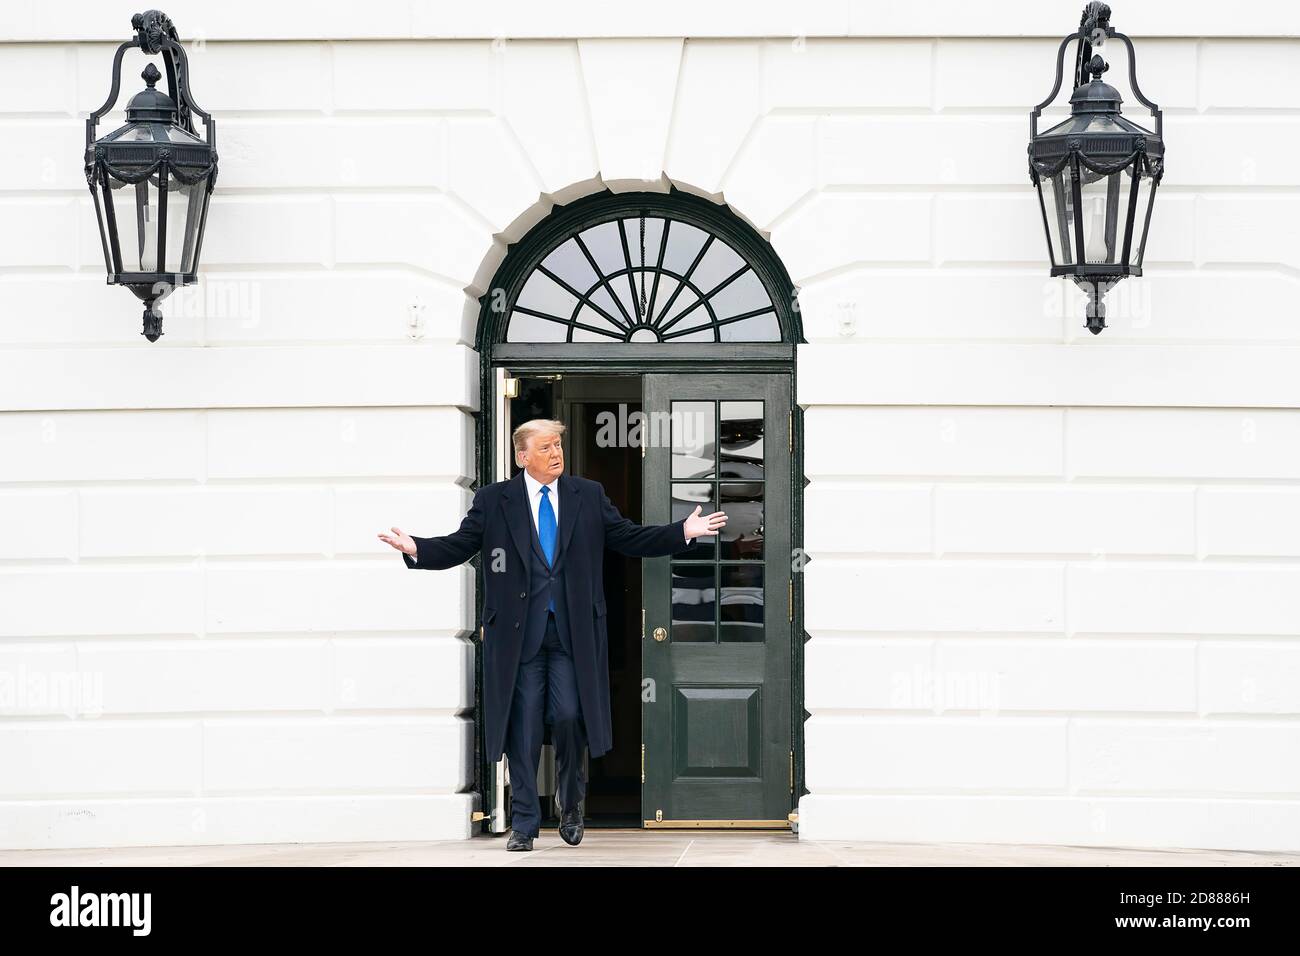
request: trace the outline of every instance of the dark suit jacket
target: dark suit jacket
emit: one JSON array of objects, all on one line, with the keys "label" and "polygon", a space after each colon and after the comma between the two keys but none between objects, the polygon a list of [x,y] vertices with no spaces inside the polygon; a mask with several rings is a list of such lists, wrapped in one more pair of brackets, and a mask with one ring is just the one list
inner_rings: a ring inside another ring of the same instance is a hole
[{"label": "dark suit jacket", "polygon": [[[525,611],[529,587],[532,522],[523,470],[511,478],[480,487],[459,529],[449,535],[426,538],[414,537],[418,557],[401,556],[409,569],[447,569],[480,555],[485,585],[483,605],[483,697],[487,759],[497,761],[504,750],[506,730],[525,629]],[[564,596],[570,639],[590,756],[598,758],[613,747],[609,692],[607,615],[603,586],[603,550],[607,547],[624,554],[643,557],[672,555],[694,546],[684,538],[684,519],[664,525],[642,526],[620,515],[597,481],[563,473],[559,479],[560,502],[555,567],[564,569]]]}]

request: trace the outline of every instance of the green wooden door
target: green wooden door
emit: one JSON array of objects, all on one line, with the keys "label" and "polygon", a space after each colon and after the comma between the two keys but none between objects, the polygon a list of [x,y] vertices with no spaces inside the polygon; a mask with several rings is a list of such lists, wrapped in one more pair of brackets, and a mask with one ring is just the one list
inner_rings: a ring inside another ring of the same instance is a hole
[{"label": "green wooden door", "polygon": [[642,645],[643,818],[647,826],[787,826],[791,804],[791,460],[791,381],[787,374],[688,373],[644,375],[644,523],[655,524],[678,520],[700,505],[702,514],[722,510],[729,518],[718,537],[702,537],[687,553],[643,560],[645,618]]}]

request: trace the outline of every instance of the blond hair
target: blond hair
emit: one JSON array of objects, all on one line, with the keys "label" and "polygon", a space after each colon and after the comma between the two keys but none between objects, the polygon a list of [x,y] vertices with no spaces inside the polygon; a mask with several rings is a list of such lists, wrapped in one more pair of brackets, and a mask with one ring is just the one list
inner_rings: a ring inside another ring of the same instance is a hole
[{"label": "blond hair", "polygon": [[522,453],[526,449],[529,437],[535,434],[546,433],[554,433],[562,436],[567,426],[561,421],[537,418],[527,421],[517,427],[512,434],[513,447],[516,454]]}]

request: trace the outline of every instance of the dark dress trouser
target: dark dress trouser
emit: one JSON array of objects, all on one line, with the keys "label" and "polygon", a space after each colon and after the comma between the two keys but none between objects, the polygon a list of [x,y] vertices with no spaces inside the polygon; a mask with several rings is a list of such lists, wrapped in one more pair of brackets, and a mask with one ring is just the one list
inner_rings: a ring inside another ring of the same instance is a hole
[{"label": "dark dress trouser", "polygon": [[545,632],[539,651],[529,660],[520,662],[516,677],[506,737],[506,750],[512,794],[511,828],[519,834],[537,837],[542,815],[536,782],[543,738],[543,722],[551,724],[557,775],[557,796],[561,810],[573,809],[585,797],[586,783],[582,767],[587,741],[572,658],[560,640],[554,613],[548,610]]}]

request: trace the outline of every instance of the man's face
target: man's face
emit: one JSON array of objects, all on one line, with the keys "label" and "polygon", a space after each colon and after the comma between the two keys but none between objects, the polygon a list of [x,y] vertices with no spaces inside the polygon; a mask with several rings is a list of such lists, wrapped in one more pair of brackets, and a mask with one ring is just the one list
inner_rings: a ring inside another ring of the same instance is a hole
[{"label": "man's face", "polygon": [[564,471],[563,449],[560,436],[552,432],[543,432],[529,436],[524,451],[520,453],[520,465],[525,468],[532,477],[545,485]]}]

